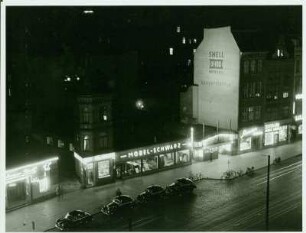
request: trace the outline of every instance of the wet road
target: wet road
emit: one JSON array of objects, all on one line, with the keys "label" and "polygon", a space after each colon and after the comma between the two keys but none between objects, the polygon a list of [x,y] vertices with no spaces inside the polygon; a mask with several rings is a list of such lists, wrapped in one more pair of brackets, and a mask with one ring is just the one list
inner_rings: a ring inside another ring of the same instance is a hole
[{"label": "wet road", "polygon": [[[76,231],[128,231],[130,227],[134,231],[265,231],[266,172],[267,168],[256,170],[256,174],[252,177],[246,176],[230,181],[204,180],[197,182],[197,188],[192,196],[156,204],[150,207],[140,207],[125,215],[109,217],[99,213],[95,214],[94,221],[90,224],[81,228],[76,229]],[[270,177],[270,230],[277,231],[302,231],[302,166],[301,155],[283,162],[279,165],[272,165]],[[129,226],[128,218],[132,217],[132,225]]]}]

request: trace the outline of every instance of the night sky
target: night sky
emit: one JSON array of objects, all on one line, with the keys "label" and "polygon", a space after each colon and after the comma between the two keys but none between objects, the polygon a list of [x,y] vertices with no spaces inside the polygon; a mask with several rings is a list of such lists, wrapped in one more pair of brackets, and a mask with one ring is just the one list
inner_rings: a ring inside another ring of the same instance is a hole
[{"label": "night sky", "polygon": [[[154,104],[161,108],[156,110],[156,115],[175,116],[174,119],[179,119],[179,91],[182,83],[187,81],[192,84],[193,74],[193,64],[186,68],[186,61],[193,60],[192,49],[179,55],[169,56],[169,48],[173,47],[176,52],[178,47],[182,47],[182,36],[197,39],[197,44],[192,45],[195,49],[203,38],[203,27],[231,26],[234,36],[241,38],[240,45],[247,50],[249,45],[265,49],[273,49],[279,35],[283,35],[288,39],[301,37],[302,27],[302,6],[296,6],[189,6],[137,6],[113,7],[109,6],[91,7],[62,7],[7,7],[6,17],[7,33],[7,80],[12,92],[11,98],[7,98],[7,106],[8,112],[21,111],[25,117],[27,111],[31,111],[32,117],[32,125],[37,131],[46,132],[53,131],[57,134],[68,134],[69,138],[74,136],[73,123],[76,97],[83,89],[85,80],[91,79],[102,92],[110,82],[99,68],[99,62],[102,56],[112,56],[118,54],[126,54],[132,52],[137,55],[131,59],[132,64],[136,64],[135,70],[131,69],[131,75],[135,82],[135,89],[140,89],[133,97],[142,97],[145,93],[152,98],[158,98],[162,100]],[[80,77],[80,82],[70,83],[68,87],[64,80],[67,76]],[[7,117],[8,129],[12,128],[16,121],[12,117]],[[117,83],[122,77],[118,74],[125,74],[123,67],[118,73]],[[85,9],[94,10],[94,14],[83,14]],[[88,65],[90,60],[95,60],[96,67]],[[177,25],[181,27],[180,35],[176,31]],[[141,90],[146,85],[146,91]],[[21,124],[20,129],[25,127]],[[12,135],[16,135],[15,130]]]}]

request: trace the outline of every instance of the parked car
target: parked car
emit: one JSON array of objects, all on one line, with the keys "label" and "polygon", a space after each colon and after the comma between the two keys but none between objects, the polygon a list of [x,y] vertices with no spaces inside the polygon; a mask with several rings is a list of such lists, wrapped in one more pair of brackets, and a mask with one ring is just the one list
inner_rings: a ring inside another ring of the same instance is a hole
[{"label": "parked car", "polygon": [[196,186],[193,181],[188,178],[182,178],[178,179],[173,183],[166,187],[166,195],[170,196],[177,195],[187,194],[192,193]]},{"label": "parked car", "polygon": [[154,185],[147,187],[144,192],[140,193],[137,197],[137,201],[141,203],[146,203],[154,200],[163,199],[165,196],[165,189],[162,187],[158,185]]},{"label": "parked car", "polygon": [[80,210],[73,210],[75,211],[68,212],[64,217],[57,220],[55,226],[57,228],[61,230],[65,230],[77,227],[83,224],[85,224],[90,222],[93,220],[93,216],[87,212]]},{"label": "parked car", "polygon": [[133,208],[135,204],[134,200],[129,196],[127,195],[122,195],[115,197],[110,203],[102,207],[101,212],[107,215],[111,215],[119,213],[119,211],[125,211],[125,210]]}]

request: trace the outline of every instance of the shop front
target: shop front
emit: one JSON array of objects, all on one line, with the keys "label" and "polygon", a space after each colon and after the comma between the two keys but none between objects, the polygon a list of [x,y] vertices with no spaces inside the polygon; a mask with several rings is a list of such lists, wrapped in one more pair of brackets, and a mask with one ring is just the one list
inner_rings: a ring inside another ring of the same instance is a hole
[{"label": "shop front", "polygon": [[123,178],[152,173],[157,172],[161,170],[168,169],[184,165],[187,165],[191,163],[191,149],[189,145],[184,141],[178,141],[156,145],[130,150],[118,152],[116,154],[116,160],[115,164],[116,178]]},{"label": "shop front", "polygon": [[272,146],[280,144],[287,143],[290,139],[290,124],[285,122],[268,122],[270,123],[265,123],[264,128],[264,146]]},{"label": "shop front", "polygon": [[48,159],[12,169],[6,170],[6,210],[8,210],[24,205],[31,203],[40,199],[46,198],[55,194],[55,190],[58,183],[58,162],[57,164],[58,157]]},{"label": "shop front", "polygon": [[263,132],[263,128],[261,127],[248,127],[250,128],[245,128],[239,131],[239,152],[245,153],[244,152],[253,150],[257,150],[262,148]]},{"label": "shop front", "polygon": [[113,168],[114,164],[115,154],[114,152],[110,153],[86,157],[82,157],[76,152],[74,152],[76,172],[81,182],[84,187],[89,187],[108,183],[113,181]]}]

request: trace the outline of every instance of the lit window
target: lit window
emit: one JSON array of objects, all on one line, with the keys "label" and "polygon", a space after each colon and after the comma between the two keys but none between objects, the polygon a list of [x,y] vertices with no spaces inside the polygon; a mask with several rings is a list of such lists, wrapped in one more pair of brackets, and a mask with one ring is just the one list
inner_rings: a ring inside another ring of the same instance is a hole
[{"label": "lit window", "polygon": [[174,50],[172,49],[174,48],[169,48],[169,54],[172,55],[173,55]]},{"label": "lit window", "polygon": [[196,43],[197,41],[196,37],[195,39],[194,37],[193,42]]},{"label": "lit window", "polygon": [[104,106],[100,108],[100,121],[107,121],[108,119],[108,113],[107,108],[108,107]]},{"label": "lit window", "polygon": [[289,94],[288,92],[283,92],[283,98],[288,98]]},{"label": "lit window", "polygon": [[49,187],[49,184],[48,179],[49,178],[45,177],[39,180],[39,189],[41,193],[44,192],[48,191]]},{"label": "lit window", "polygon": [[182,32],[181,31],[181,30],[180,26],[177,26],[176,31],[178,33]]},{"label": "lit window", "polygon": [[103,115],[103,120],[107,121],[105,120],[107,120],[107,115]]},{"label": "lit window", "polygon": [[83,149],[84,151],[88,151],[89,149],[89,137],[87,134],[85,137],[84,135],[83,144]]},{"label": "lit window", "polygon": [[186,40],[184,36],[182,39],[182,44],[185,44],[186,42]]},{"label": "lit window", "polygon": [[277,57],[280,57],[280,51],[281,50],[277,49]]},{"label": "lit window", "polygon": [[193,53],[197,52],[196,51],[196,49],[193,49]]},{"label": "lit window", "polygon": [[190,66],[191,64],[191,59],[188,59],[187,64],[187,66]]},{"label": "lit window", "polygon": [[188,40],[190,45],[191,43],[192,45],[192,40],[191,39]]}]

